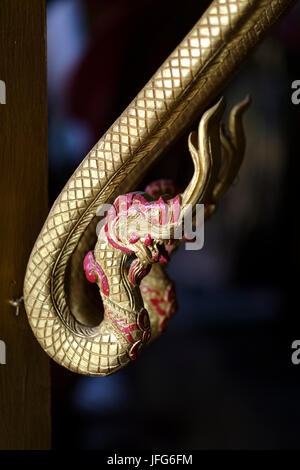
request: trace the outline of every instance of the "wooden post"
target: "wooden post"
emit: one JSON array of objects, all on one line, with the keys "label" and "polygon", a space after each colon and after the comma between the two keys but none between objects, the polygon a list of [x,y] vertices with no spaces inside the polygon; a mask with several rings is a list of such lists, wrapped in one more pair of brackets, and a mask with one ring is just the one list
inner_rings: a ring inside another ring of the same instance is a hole
[{"label": "wooden post", "polygon": [[[0,359],[0,449],[50,449],[50,365],[49,360],[38,344],[32,333],[23,307],[20,308],[19,317],[15,313],[16,309],[10,304],[8,300],[22,296],[23,282],[26,265],[31,249],[46,216],[48,208],[47,173],[47,101],[46,78],[46,13],[45,0],[0,0],[0,79],[2,83],[0,102],[0,211],[1,218],[0,245],[0,300],[1,304],[0,317],[0,333],[2,364]],[[3,349],[7,354],[4,362]]]}]

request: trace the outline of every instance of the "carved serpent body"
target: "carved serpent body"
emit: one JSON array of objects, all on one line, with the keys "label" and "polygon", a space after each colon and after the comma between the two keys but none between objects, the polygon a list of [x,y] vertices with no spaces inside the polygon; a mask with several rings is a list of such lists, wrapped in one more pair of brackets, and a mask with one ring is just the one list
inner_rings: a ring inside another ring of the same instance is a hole
[{"label": "carved serpent body", "polygon": [[[169,257],[167,251],[151,253],[151,259],[146,260],[144,264],[140,262],[138,258],[133,258],[134,250],[117,245],[121,240],[115,242],[107,235],[108,227],[107,222],[100,235],[94,251],[87,254],[84,261],[84,267],[87,279],[91,282],[97,282],[104,302],[106,315],[114,323],[117,330],[125,332],[125,339],[131,343],[135,342],[128,331],[137,330],[137,326],[142,323],[135,318],[142,312],[144,323],[147,327],[147,333],[143,334],[143,344],[157,336],[165,330],[169,319],[176,313],[176,307],[175,290],[172,282],[168,277],[163,268],[163,264],[167,262]],[[142,194],[131,193],[124,197],[118,197],[115,206],[120,206],[120,201],[127,206],[123,210],[123,217],[127,220],[129,211],[134,209],[134,204],[143,216],[145,212],[144,204],[148,204],[152,208]],[[175,188],[171,181],[161,180],[148,186],[144,192],[148,195],[161,196],[166,193],[176,196]],[[123,311],[124,317],[116,321],[112,320],[114,309]],[[135,312],[134,321],[129,327],[125,318],[129,313]],[[116,218],[120,216],[113,207],[110,214],[115,227]],[[129,239],[129,246],[138,242],[139,238],[135,233]],[[146,235],[145,246],[152,247],[152,241],[150,235]],[[151,333],[146,318],[148,314],[149,311],[151,322]],[[158,217],[162,214],[159,206],[160,211]]]},{"label": "carved serpent body", "polygon": [[[89,375],[106,375],[118,370],[137,356],[138,352],[149,339],[151,327],[144,303],[149,311],[159,305],[152,285],[147,286],[146,277],[139,288],[139,282],[156,259],[146,262],[138,249],[152,247],[155,253],[158,245],[168,244],[158,238],[147,245],[143,239],[133,243],[126,239],[125,245],[130,244],[136,257],[128,267],[129,254],[114,246],[105,235],[97,241],[93,258],[88,254],[95,244],[96,210],[102,203],[113,203],[119,195],[133,190],[162,150],[210,104],[236,69],[292,2],[284,0],[215,0],[195,26],[129,106],[85,158],[67,184],[54,204],[32,251],[27,268],[24,286],[24,300],[30,324],[40,344],[55,361],[73,371]],[[205,114],[200,123],[197,149],[192,136],[188,144],[196,167],[193,179],[181,198],[181,205],[184,211],[185,201],[190,201],[193,207],[200,202],[210,201],[206,209],[207,216],[214,209],[214,203],[227,188],[239,167],[244,145],[239,113],[246,105],[239,106],[232,115],[231,140],[220,132],[220,120],[223,107],[220,102]],[[97,326],[90,325],[85,321],[85,312],[78,308],[80,302],[74,301],[75,296],[81,296],[81,285],[76,276],[81,268],[84,258],[86,271],[100,286],[104,307],[104,318]],[[166,299],[169,282],[158,265],[153,272],[154,284],[161,277],[164,291],[158,291],[161,298]],[[220,140],[224,148],[225,164],[221,166],[220,155]],[[152,327],[156,333],[159,329],[153,320]],[[230,160],[233,154],[240,158]],[[172,224],[179,224],[178,220],[173,220]]]}]

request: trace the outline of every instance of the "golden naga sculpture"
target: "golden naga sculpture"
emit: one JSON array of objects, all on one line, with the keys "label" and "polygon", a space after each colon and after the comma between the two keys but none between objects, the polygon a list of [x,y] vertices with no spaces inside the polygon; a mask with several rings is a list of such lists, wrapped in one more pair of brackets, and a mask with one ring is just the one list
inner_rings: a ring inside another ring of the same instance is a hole
[{"label": "golden naga sculpture", "polygon": [[[204,204],[205,219],[211,215],[219,198],[227,191],[237,174],[245,149],[242,116],[249,103],[249,98],[233,108],[230,115],[228,135],[220,124],[225,105],[223,99],[210,106],[233,73],[293,2],[288,0],[214,0],[196,25],[160,68],[119,118],[84,159],[66,185],[53,206],[32,251],[27,268],[24,286],[24,300],[30,324],[41,346],[55,361],[73,371],[89,375],[108,375],[118,370],[136,358],[145,345],[164,331],[176,308],[174,287],[164,271],[164,266],[179,243],[185,241],[184,220],[188,213],[192,216],[197,204]],[[183,194],[178,194],[170,181],[158,181],[149,185],[143,193],[133,192],[159,154],[173,141],[177,134],[189,127],[194,119],[202,115],[197,133],[190,134],[188,145],[194,164],[194,176]],[[111,205],[97,230],[99,211],[106,203]],[[98,285],[103,305],[103,318],[100,317],[101,303],[88,281]],[[136,227],[146,224],[152,231],[136,231]],[[181,231],[182,237],[176,236]]]}]

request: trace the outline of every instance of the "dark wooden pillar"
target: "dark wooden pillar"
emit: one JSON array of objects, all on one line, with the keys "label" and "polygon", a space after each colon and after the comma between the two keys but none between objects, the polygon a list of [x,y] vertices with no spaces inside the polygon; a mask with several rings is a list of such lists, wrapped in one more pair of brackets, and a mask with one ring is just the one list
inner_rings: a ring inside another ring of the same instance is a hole
[{"label": "dark wooden pillar", "polygon": [[[21,307],[19,316],[15,316],[15,309],[9,304],[9,300],[22,295],[24,274],[29,254],[47,213],[47,121],[45,0],[0,0],[0,79],[6,86],[6,100],[0,99],[0,221],[1,225],[0,238],[0,339],[6,347],[6,364],[0,364],[0,449],[50,449],[50,368],[49,360],[36,341],[28,324],[24,308]],[[1,89],[3,95],[3,83]]]}]

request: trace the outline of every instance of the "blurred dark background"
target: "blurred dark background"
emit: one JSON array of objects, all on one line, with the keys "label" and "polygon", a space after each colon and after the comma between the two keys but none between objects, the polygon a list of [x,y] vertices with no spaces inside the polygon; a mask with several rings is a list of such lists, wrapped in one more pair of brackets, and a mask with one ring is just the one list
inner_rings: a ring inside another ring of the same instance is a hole
[{"label": "blurred dark background", "polygon": [[[78,376],[53,364],[53,447],[85,449],[267,449],[300,448],[299,424],[300,416],[300,367],[291,363],[291,343],[300,337],[298,296],[299,232],[297,200],[298,196],[300,161],[298,149],[300,106],[293,105],[291,99],[291,83],[300,78],[299,62],[300,40],[300,8],[299,3],[241,69],[224,92],[229,108],[249,93],[253,102],[245,120],[247,147],[245,160],[238,179],[206,226],[204,247],[200,252],[179,250],[170,263],[169,274],[176,283],[179,309],[166,334],[146,349],[141,358],[121,372],[106,378]],[[51,205],[78,164],[199,18],[209,2],[196,0],[175,1],[139,0],[53,0],[48,2],[49,178],[49,198]],[[191,176],[191,162],[187,150],[187,136],[183,136],[147,176],[147,183],[158,177],[171,177],[183,188]]]}]

